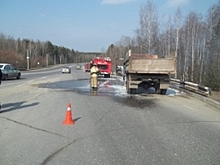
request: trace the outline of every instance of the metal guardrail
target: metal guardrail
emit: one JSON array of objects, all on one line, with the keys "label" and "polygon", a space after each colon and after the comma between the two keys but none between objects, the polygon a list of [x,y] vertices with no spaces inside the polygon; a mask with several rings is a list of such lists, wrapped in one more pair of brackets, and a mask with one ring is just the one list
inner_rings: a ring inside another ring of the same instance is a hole
[{"label": "metal guardrail", "polygon": [[182,80],[170,78],[170,84],[172,85],[176,85],[177,87],[177,84],[179,88],[182,88],[187,90],[193,92],[203,95],[207,96],[211,95],[211,88],[207,87],[197,84],[190,82],[184,81],[180,81]]},{"label": "metal guardrail", "polygon": [[[204,96],[210,96],[211,94],[211,88],[197,84],[191,82],[183,81],[178,79],[170,78],[170,84],[172,87],[181,88],[191,92],[197,93]],[[114,73],[119,76],[123,76],[123,74],[121,73]]]}]

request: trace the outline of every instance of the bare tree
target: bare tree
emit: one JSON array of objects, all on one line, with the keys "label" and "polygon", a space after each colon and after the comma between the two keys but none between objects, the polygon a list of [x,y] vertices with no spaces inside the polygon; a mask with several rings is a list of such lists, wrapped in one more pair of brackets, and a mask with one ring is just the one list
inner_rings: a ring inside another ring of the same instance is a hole
[{"label": "bare tree", "polygon": [[166,38],[166,52],[165,56],[170,56],[171,52],[171,39],[172,41],[171,37],[172,33],[171,35],[172,31],[172,28],[171,30],[172,25],[171,21],[172,23],[171,17],[170,15],[167,23]]},{"label": "bare tree", "polygon": [[159,26],[158,20],[156,8],[153,3],[152,1],[148,0],[146,5],[140,7],[140,28],[136,31],[139,38],[140,39],[138,44],[142,47],[140,48],[145,50],[150,54],[155,47],[154,43],[155,44],[158,34],[158,24]]},{"label": "bare tree", "polygon": [[[178,8],[175,15],[174,19],[175,25],[175,31],[176,35],[175,40],[175,53],[174,55],[177,61],[177,71],[181,68],[178,66],[182,65],[180,64],[180,60],[178,60],[178,56],[179,40],[179,34],[181,23],[181,12],[179,8]],[[178,71],[176,75],[175,73],[175,77],[176,79],[178,75]]]},{"label": "bare tree", "polygon": [[201,41],[199,40],[199,36],[201,35],[199,30],[201,25],[201,19],[202,17],[198,14],[194,12],[191,12],[188,16],[185,21],[185,24],[182,29],[181,40],[182,40],[181,45],[181,47],[185,49],[184,50],[182,49],[180,54],[183,58],[184,56],[184,74],[183,76],[184,80],[193,81],[194,81],[195,77],[196,79],[198,78],[194,76],[198,76],[198,74],[194,74],[199,72],[199,70],[194,70],[199,67],[196,65],[198,64],[197,62],[199,58],[199,45]]}]

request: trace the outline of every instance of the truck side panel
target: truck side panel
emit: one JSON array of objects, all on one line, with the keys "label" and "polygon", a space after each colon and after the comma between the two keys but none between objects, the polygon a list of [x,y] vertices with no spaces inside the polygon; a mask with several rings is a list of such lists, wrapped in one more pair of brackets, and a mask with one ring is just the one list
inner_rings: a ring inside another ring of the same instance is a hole
[{"label": "truck side panel", "polygon": [[160,74],[174,74],[176,70],[175,66],[175,60],[173,59],[130,59],[129,64],[126,68],[126,72],[131,73],[139,73]]}]

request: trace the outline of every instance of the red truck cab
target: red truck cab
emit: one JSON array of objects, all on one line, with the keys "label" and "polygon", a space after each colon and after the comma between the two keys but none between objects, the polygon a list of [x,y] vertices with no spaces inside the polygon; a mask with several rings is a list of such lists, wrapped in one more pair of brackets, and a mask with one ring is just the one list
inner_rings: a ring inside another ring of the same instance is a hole
[{"label": "red truck cab", "polygon": [[99,69],[99,75],[104,75],[105,78],[109,78],[112,72],[112,60],[108,57],[97,57],[93,59],[93,64],[95,63]]},{"label": "red truck cab", "polygon": [[85,65],[85,72],[90,72],[90,67],[91,69],[90,65],[90,62],[86,62]]}]

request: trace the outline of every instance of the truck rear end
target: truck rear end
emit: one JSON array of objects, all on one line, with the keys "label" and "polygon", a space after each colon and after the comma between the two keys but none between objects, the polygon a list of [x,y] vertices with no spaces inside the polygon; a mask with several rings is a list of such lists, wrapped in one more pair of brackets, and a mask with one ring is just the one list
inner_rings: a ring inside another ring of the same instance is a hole
[{"label": "truck rear end", "polygon": [[169,81],[170,75],[175,74],[176,72],[176,61],[175,59],[167,58],[160,58],[159,59],[157,55],[139,54],[131,54],[131,50],[126,54],[126,58],[124,62],[124,67],[126,88],[128,93],[136,93],[136,90],[140,87],[141,87],[147,90],[148,89],[152,87],[155,88],[155,92],[159,94],[166,94],[166,92],[169,87]]}]

